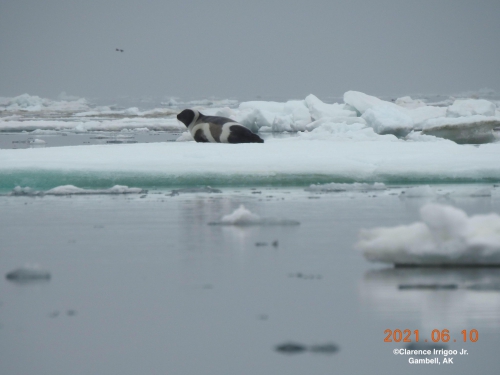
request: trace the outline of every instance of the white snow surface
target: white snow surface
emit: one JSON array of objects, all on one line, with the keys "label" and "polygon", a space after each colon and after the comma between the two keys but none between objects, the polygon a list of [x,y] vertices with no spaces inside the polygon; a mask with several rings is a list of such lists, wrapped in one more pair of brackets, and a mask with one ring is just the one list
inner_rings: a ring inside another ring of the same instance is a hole
[{"label": "white snow surface", "polygon": [[180,176],[227,178],[231,176],[261,177],[272,178],[285,175],[299,175],[306,176],[321,175],[331,177],[331,181],[348,180],[356,182],[419,181],[465,181],[500,180],[500,145],[496,143],[479,146],[460,145],[450,142],[404,142],[391,135],[383,136],[375,135],[376,142],[366,135],[354,142],[335,136],[330,137],[320,128],[301,136],[277,139],[269,139],[263,144],[227,144],[184,142],[172,142],[143,144],[74,146],[51,148],[17,149],[0,149],[0,175],[18,173],[48,172],[69,173],[95,173],[169,176],[173,178]]},{"label": "white snow surface", "polygon": [[422,221],[411,224],[387,228],[383,227],[360,231],[360,238],[355,247],[363,251],[364,256],[370,261],[406,265],[477,265],[500,264],[500,215],[493,213],[486,215],[474,215],[469,218],[464,211],[450,206],[438,204],[427,204],[421,208],[420,213]]}]

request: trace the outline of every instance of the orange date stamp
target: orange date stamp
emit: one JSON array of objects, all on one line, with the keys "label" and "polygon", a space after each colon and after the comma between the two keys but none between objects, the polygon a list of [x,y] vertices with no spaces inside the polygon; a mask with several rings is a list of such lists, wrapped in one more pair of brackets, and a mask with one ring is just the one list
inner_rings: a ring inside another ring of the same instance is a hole
[{"label": "orange date stamp", "polygon": [[466,330],[462,330],[460,334],[456,335],[456,337],[452,337],[448,329],[441,329],[443,330],[433,329],[429,338],[422,338],[419,330],[414,330],[406,329],[402,330],[398,329],[392,330],[387,328],[384,332],[385,335],[384,342],[404,342],[408,343],[415,342],[441,342],[445,343],[450,342],[458,342],[477,342],[479,337],[478,331],[476,329]]}]

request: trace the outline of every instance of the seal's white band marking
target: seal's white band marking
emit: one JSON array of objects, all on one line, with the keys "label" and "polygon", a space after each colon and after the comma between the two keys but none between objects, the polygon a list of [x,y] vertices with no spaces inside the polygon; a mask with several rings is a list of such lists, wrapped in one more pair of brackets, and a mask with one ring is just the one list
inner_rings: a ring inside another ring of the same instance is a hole
[{"label": "seal's white band marking", "polygon": [[242,125],[236,122],[226,122],[222,127],[222,132],[220,136],[220,142],[223,143],[228,143],[228,138],[230,134],[230,127],[234,125],[238,125],[242,126]]},{"label": "seal's white band marking", "polygon": [[202,129],[203,131],[203,124],[197,124],[193,126],[189,125],[191,126],[191,130],[190,128],[189,130],[193,136],[194,138],[194,136],[199,129]]},{"label": "seal's white band marking", "polygon": [[216,141],[212,135],[210,129],[210,124],[208,123],[202,123],[203,129],[205,137],[210,141],[208,142],[216,143]]}]

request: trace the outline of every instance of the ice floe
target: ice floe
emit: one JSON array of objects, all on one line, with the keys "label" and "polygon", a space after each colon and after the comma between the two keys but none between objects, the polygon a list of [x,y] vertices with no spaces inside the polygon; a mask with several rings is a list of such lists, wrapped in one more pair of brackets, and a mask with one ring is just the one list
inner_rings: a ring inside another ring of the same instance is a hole
[{"label": "ice floe", "polygon": [[346,183],[330,183],[326,184],[313,184],[306,188],[305,191],[318,192],[333,192],[356,191],[377,191],[386,190],[387,186],[383,183],[373,183],[375,184],[359,183],[348,184]]},{"label": "ice floe", "polygon": [[421,126],[422,134],[435,136],[448,139],[460,144],[466,144],[470,143],[477,144],[493,142],[496,138],[493,129],[500,126],[500,118],[490,116],[474,115],[466,117],[443,117],[426,120]]},{"label": "ice floe", "polygon": [[404,225],[388,228],[377,228],[360,231],[360,240],[355,246],[362,251],[365,257],[370,261],[388,263],[399,265],[436,266],[469,266],[500,265],[500,216],[494,213],[486,215],[474,215],[470,217],[463,211],[451,206],[436,204],[427,204],[421,208],[420,213],[422,221],[408,225]]},{"label": "ice floe", "polygon": [[241,204],[240,207],[230,214],[223,216],[220,221],[208,223],[211,225],[233,225],[237,226],[266,225],[297,225],[301,224],[297,221],[286,219],[263,218],[258,215],[253,213],[247,209]]},{"label": "ice floe", "polygon": [[34,196],[53,195],[57,196],[66,195],[88,195],[111,194],[141,194],[147,192],[146,190],[139,188],[130,188],[127,186],[116,185],[108,189],[85,189],[70,185],[63,185],[44,191],[40,191],[27,187],[23,187],[17,186],[11,191],[10,195],[17,196]]},{"label": "ice floe", "polygon": [[[98,145],[24,149],[0,149],[0,189],[11,190],[21,184],[38,189],[69,184],[80,186],[84,180],[87,187],[97,186],[130,185],[131,179],[140,186],[247,186],[252,184],[309,185],[313,183],[342,182],[374,182],[415,184],[428,183],[495,182],[500,181],[500,148],[498,144],[486,144],[479,147],[458,145],[452,142],[405,142],[391,135],[379,136],[369,128],[359,132],[342,132],[332,137],[326,133],[339,128],[333,125],[328,131],[323,127],[297,137],[267,139],[265,144],[245,144],[235,145],[176,142],[137,144]],[[346,142],[350,135],[355,141]]]}]

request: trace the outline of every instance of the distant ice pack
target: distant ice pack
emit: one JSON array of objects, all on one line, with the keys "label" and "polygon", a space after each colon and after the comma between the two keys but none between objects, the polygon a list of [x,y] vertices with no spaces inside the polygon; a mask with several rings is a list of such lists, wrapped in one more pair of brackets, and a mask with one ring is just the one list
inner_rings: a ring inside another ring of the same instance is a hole
[{"label": "distant ice pack", "polygon": [[[144,110],[134,107],[119,109],[109,106],[98,106],[90,104],[86,99],[62,95],[59,101],[24,94],[14,98],[0,98],[0,131],[6,132],[47,130],[83,132],[94,131],[114,131],[144,129],[158,131],[183,131],[186,127],[177,121],[175,115],[183,108],[190,107],[198,109],[207,115],[228,117],[234,119],[255,132],[314,132],[312,136],[301,139],[332,139],[339,141],[388,140],[387,135],[414,142],[429,141],[431,136],[464,144],[479,144],[499,141],[500,115],[498,104],[486,99],[468,98],[449,98],[440,102],[428,104],[423,100],[406,96],[388,101],[356,91],[348,91],[344,94],[342,103],[326,103],[311,93],[302,100],[290,100],[286,102],[258,101],[237,102],[229,99],[217,100],[211,99],[183,102],[178,98],[170,98],[162,103],[162,107]],[[178,141],[193,141],[188,134],[183,134]]]},{"label": "distant ice pack", "polygon": [[40,191],[27,187],[16,186],[9,195],[18,196],[35,196],[52,195],[56,196],[69,195],[88,195],[111,194],[141,194],[147,192],[147,191],[141,188],[130,188],[127,186],[116,185],[107,189],[87,189],[79,188],[73,185],[63,185],[44,191]]}]

